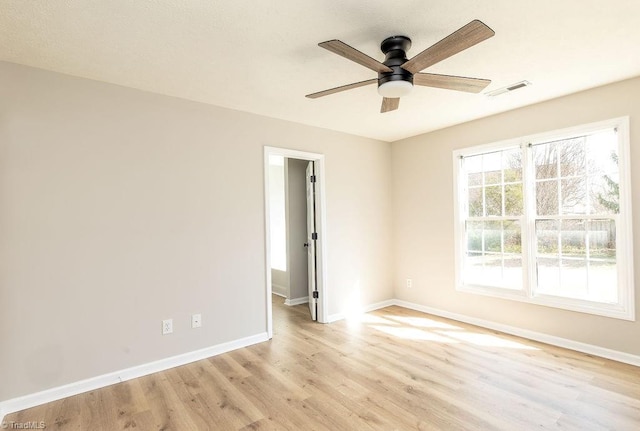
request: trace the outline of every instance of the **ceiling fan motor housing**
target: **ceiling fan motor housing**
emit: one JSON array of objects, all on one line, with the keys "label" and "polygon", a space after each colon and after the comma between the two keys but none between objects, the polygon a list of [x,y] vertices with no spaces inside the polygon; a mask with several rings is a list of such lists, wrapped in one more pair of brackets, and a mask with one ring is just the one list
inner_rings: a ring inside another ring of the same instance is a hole
[{"label": "ceiling fan motor housing", "polygon": [[391,81],[404,81],[413,84],[413,74],[400,66],[408,60],[405,52],[411,48],[411,40],[405,36],[392,36],[384,40],[381,44],[381,49],[385,56],[384,64],[393,70],[390,72],[380,72],[378,75],[378,86]]}]

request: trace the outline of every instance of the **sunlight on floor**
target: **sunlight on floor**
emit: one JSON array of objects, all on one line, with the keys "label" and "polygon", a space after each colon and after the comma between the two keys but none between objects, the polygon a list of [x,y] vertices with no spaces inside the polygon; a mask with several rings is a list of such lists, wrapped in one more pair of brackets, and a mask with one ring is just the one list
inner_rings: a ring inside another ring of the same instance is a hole
[{"label": "sunlight on floor", "polygon": [[403,316],[385,315],[385,318],[396,321],[413,326],[417,327],[430,328],[453,329],[462,329],[458,327],[450,324],[449,324],[422,317],[411,317]]},{"label": "sunlight on floor", "polygon": [[476,345],[490,347],[498,347],[514,349],[529,350],[539,350],[539,349],[520,343],[502,338],[501,337],[489,334],[483,334],[468,332],[438,331],[442,334],[460,341],[470,343]]},{"label": "sunlight on floor", "polygon": [[433,333],[422,330],[418,328],[384,326],[376,325],[372,325],[369,327],[393,336],[404,339],[427,341],[431,341],[441,343],[445,343],[449,344],[456,343],[459,341]]},{"label": "sunlight on floor", "polygon": [[389,314],[378,315],[373,313],[364,313],[358,305],[358,300],[360,293],[360,285],[356,283],[351,293],[351,299],[345,313],[345,320],[351,331],[358,331],[364,327],[368,327],[394,337],[410,340],[434,342],[444,344],[465,344],[478,346],[524,350],[540,350],[534,347],[508,339],[504,336],[469,331],[463,327],[426,317]]},{"label": "sunlight on floor", "polygon": [[364,325],[388,335],[404,339],[420,341],[427,341],[445,344],[467,344],[485,347],[492,347],[525,350],[539,350],[539,349],[519,342],[507,339],[498,335],[473,332],[458,326],[425,317],[411,316],[402,316],[387,314],[381,316],[370,313],[361,314],[353,313],[347,320],[348,327],[355,329]]},{"label": "sunlight on floor", "polygon": [[358,322],[370,324],[392,325],[395,326],[399,325],[399,323],[388,320],[388,316],[382,317],[377,316],[371,313],[367,313],[361,315],[356,319]]}]

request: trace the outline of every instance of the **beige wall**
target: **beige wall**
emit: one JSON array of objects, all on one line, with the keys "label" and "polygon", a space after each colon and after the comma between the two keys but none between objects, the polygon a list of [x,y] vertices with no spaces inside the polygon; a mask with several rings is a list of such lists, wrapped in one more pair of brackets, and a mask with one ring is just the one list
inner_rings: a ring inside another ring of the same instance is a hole
[{"label": "beige wall", "polygon": [[[360,285],[358,296],[364,305],[391,298],[390,144],[334,132],[0,62],[0,294],[0,401],[266,331],[264,183],[263,146],[269,145],[325,154],[326,172],[329,313],[339,313]],[[174,318],[174,335],[160,335],[161,319]],[[189,329],[190,313],[202,312],[203,328]]]},{"label": "beige wall", "polygon": [[[352,306],[371,304],[395,296],[415,303],[640,355],[640,323],[624,321],[456,292],[453,283],[452,150],[624,115],[631,115],[632,167],[640,166],[640,79],[626,81],[391,144],[0,62],[0,160],[0,401],[266,331],[263,145],[282,147],[326,154],[326,175],[329,314],[339,313]],[[175,334],[160,336],[160,320],[173,317]],[[189,329],[190,313],[202,313],[204,326],[198,330]],[[634,230],[640,233],[640,211],[637,197],[634,203]],[[632,172],[634,197],[638,196],[640,174]],[[406,277],[413,278],[413,290],[403,287]],[[634,248],[640,250],[637,233]]]},{"label": "beige wall", "polygon": [[[456,149],[628,115],[630,119],[633,208],[634,249],[640,251],[640,170],[640,90],[640,78],[638,78],[583,92],[393,143],[392,149],[393,203],[395,273],[394,284],[396,298],[444,310],[634,354],[640,354],[640,322],[631,322],[459,292],[454,287],[453,192],[452,151]],[[405,278],[413,278],[413,288],[408,290],[405,286]],[[640,293],[636,287],[636,309],[640,313]],[[640,260],[636,255],[634,264],[637,274],[640,267]],[[636,276],[636,286],[640,283],[640,277]]]},{"label": "beige wall", "polygon": [[271,271],[272,288],[272,292],[276,294],[284,297],[288,297],[289,293],[289,272],[285,271],[277,270],[272,268]]}]

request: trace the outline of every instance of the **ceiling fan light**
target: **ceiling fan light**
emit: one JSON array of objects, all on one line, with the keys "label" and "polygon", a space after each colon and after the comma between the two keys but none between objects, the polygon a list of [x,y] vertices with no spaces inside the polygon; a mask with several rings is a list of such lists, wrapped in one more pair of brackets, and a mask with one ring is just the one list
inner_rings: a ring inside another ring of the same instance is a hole
[{"label": "ceiling fan light", "polygon": [[397,98],[408,95],[412,91],[413,85],[411,82],[402,80],[396,80],[394,81],[389,81],[385,82],[378,87],[378,93],[382,96],[388,98]]}]

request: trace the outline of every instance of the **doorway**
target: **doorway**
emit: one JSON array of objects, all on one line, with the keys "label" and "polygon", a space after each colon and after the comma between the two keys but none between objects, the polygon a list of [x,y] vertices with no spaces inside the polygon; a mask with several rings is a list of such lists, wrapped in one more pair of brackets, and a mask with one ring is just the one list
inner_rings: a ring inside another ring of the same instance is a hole
[{"label": "doorway", "polygon": [[[287,297],[288,305],[294,305],[309,301],[309,318],[322,323],[327,323],[326,264],[326,240],[324,155],[273,147],[265,147],[264,160],[265,184],[266,277],[267,327],[269,338],[273,337],[273,306],[272,293]],[[286,209],[296,230],[282,240],[282,229],[288,230],[286,216],[278,211],[284,198],[279,193],[280,182],[285,182],[278,175],[278,166],[274,167],[278,163],[282,164],[282,170],[287,172],[291,168],[289,176],[294,182],[288,190],[295,194],[290,203],[294,206]],[[295,265],[306,265],[304,273],[306,280],[300,280],[302,271],[295,271]],[[295,285],[290,289],[283,281],[285,277],[294,276],[291,280]],[[282,256],[286,248],[286,259]],[[293,264],[293,272],[288,266]],[[307,296],[300,297],[305,291]]]}]

